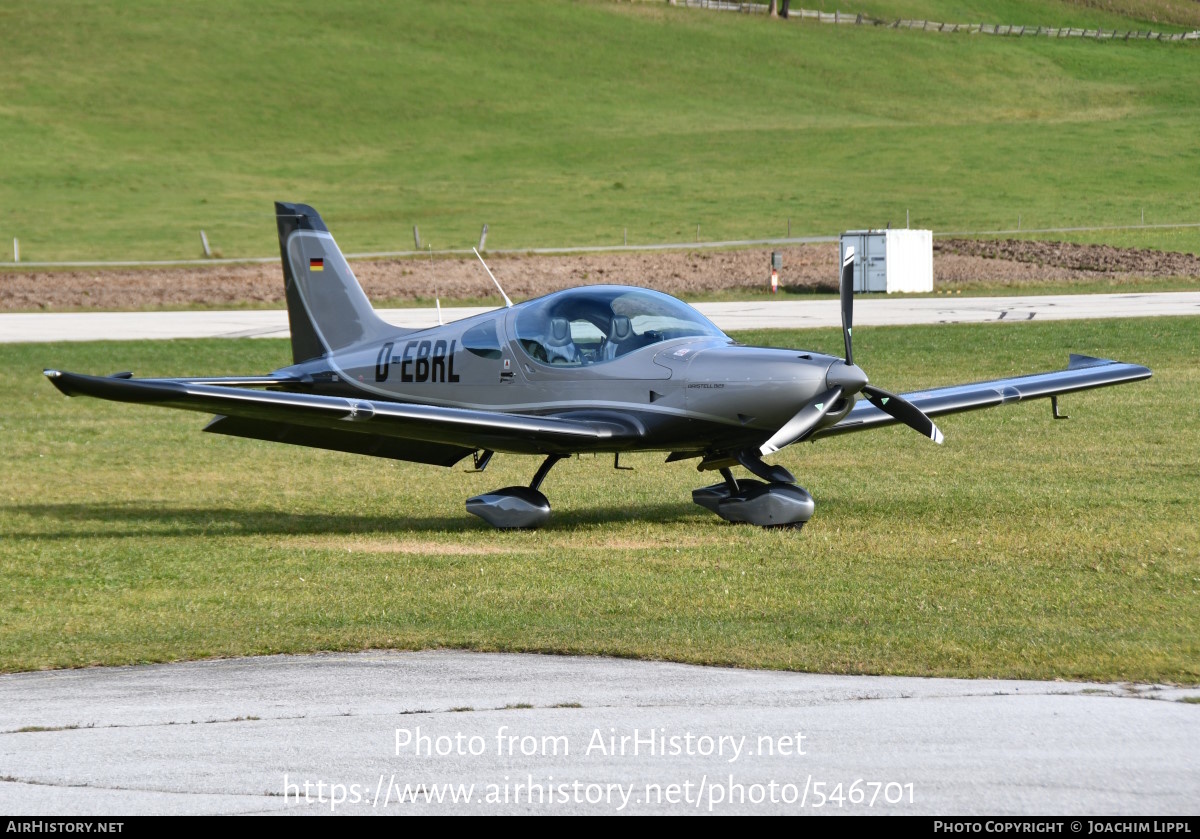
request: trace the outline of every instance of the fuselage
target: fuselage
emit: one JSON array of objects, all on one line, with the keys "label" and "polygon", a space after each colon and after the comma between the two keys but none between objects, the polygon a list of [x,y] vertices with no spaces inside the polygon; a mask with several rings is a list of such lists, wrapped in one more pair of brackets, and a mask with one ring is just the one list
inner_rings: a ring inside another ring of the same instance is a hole
[{"label": "fuselage", "polygon": [[[642,424],[645,433],[634,447],[627,442],[598,443],[594,450],[709,450],[760,443],[827,387],[831,367],[842,363],[837,357],[795,350],[753,347],[737,344],[691,306],[666,295],[632,286],[593,286],[555,293],[507,308],[423,330],[396,330],[396,334],[281,371],[312,378],[316,392],[360,395],[368,398],[469,409],[556,416],[601,416],[615,411]],[[851,396],[829,416],[827,425],[841,419],[854,404]]]}]

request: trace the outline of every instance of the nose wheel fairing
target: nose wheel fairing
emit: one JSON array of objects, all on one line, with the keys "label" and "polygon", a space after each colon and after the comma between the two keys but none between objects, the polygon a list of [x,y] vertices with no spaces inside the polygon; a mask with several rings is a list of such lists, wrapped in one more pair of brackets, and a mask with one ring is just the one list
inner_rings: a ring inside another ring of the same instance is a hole
[{"label": "nose wheel fairing", "polygon": [[767,527],[790,527],[799,529],[812,517],[815,507],[812,496],[803,488],[793,484],[774,482],[738,490],[718,503],[716,512],[721,518],[734,523],[744,523]]},{"label": "nose wheel fairing", "polygon": [[[725,481],[692,491],[693,501],[732,523],[746,523],[768,528],[790,528],[799,529],[810,520],[815,510],[815,502],[807,490],[795,484],[795,478],[782,466],[765,464],[754,452],[745,451],[724,456],[707,455],[698,468],[702,471],[718,468]],[[763,480],[735,479],[730,467],[736,462]]]},{"label": "nose wheel fairing", "polygon": [[736,490],[725,482],[694,490],[693,501],[732,523],[744,523],[768,528],[783,527],[798,529],[810,520],[815,510],[815,503],[809,491],[794,484],[776,481],[767,483],[751,480],[736,481]]}]

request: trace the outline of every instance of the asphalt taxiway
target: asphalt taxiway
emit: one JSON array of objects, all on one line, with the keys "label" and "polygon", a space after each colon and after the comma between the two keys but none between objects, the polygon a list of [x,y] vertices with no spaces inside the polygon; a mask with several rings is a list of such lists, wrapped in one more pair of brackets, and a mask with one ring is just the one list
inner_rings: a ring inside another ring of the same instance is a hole
[{"label": "asphalt taxiway", "polygon": [[[1186,315],[1200,315],[1200,292],[1165,292],[1136,294],[1037,295],[1002,297],[910,297],[860,296],[855,300],[855,326],[994,322]],[[0,313],[0,342],[23,342],[261,337],[282,338],[289,336],[285,310],[239,310],[233,311],[30,313]],[[791,300],[782,298],[749,302],[700,303],[696,307],[723,329],[839,327],[840,309],[837,300]],[[437,325],[439,313],[434,309],[379,309],[385,321],[407,329]],[[442,308],[441,317],[448,322],[493,310],[486,308]]]},{"label": "asphalt taxiway", "polygon": [[1200,798],[1200,689],[1078,683],[824,675],[705,667],[646,661],[449,651],[403,652],[369,651],[0,675],[0,813],[41,815],[169,813],[850,813],[1131,815],[1195,813]]}]

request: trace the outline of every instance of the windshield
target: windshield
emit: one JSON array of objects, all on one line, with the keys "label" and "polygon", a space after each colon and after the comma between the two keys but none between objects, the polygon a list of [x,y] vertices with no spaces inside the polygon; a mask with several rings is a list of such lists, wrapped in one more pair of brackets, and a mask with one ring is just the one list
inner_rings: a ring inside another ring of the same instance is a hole
[{"label": "windshield", "polygon": [[551,365],[589,365],[613,360],[636,349],[680,337],[726,337],[714,324],[690,306],[668,295],[644,289],[607,286],[596,286],[562,291],[525,305],[516,320],[515,329],[519,344],[534,360]]}]

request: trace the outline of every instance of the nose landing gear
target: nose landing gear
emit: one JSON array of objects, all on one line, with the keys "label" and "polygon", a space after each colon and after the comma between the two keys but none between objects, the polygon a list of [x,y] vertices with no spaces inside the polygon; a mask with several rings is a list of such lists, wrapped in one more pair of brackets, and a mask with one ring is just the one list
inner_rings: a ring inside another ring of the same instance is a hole
[{"label": "nose landing gear", "polygon": [[800,529],[814,514],[815,502],[808,491],[792,482],[778,479],[783,477],[779,471],[792,478],[782,467],[768,467],[759,460],[754,464],[763,468],[750,470],[772,480],[765,481],[737,480],[727,466],[720,469],[724,482],[694,490],[692,494],[694,502],[712,511],[725,520],[734,523],[746,523],[768,528],[781,528]]}]

